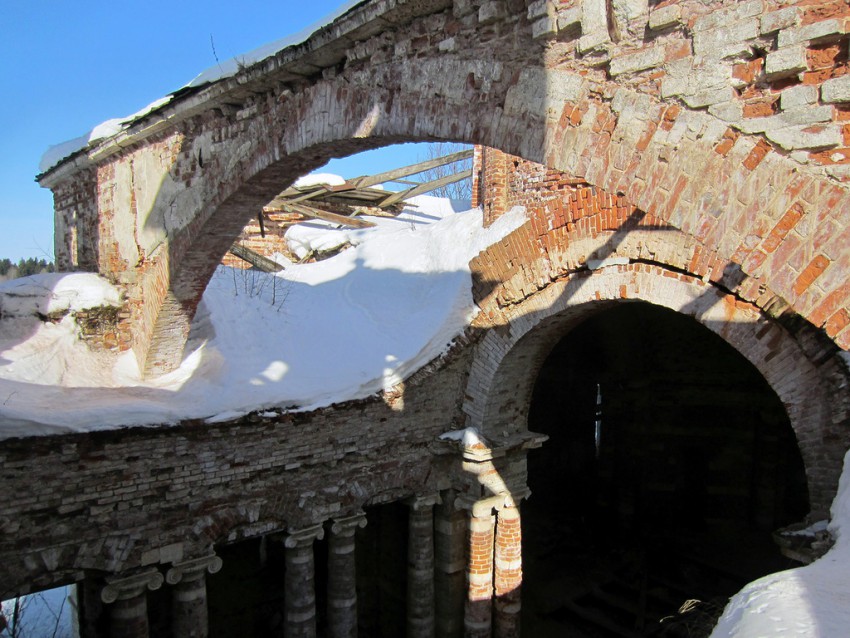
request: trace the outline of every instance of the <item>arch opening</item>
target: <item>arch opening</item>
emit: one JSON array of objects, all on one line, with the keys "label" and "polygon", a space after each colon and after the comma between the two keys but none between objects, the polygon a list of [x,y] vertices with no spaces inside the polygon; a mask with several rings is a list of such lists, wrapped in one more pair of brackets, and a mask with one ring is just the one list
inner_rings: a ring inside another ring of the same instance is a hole
[{"label": "arch opening", "polygon": [[[550,441],[529,459],[529,483],[533,496],[525,507],[524,630],[537,634],[589,636],[708,635],[727,598],[751,580],[794,564],[780,555],[770,533],[804,517],[809,507],[803,462],[784,406],[755,367],[718,336],[700,324],[674,311],[641,302],[622,304],[600,311],[565,335],[549,354],[537,375],[529,412],[529,429],[549,435]],[[688,613],[677,613],[688,600],[699,600]]]}]

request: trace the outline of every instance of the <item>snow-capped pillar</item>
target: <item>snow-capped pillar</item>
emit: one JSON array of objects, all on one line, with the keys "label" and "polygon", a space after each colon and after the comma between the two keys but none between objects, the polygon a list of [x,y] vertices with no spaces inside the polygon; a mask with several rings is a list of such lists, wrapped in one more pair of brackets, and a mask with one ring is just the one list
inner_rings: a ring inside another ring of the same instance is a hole
[{"label": "snow-capped pillar", "polygon": [[434,550],[434,506],[439,500],[439,494],[415,496],[405,501],[409,507],[408,528],[409,532],[408,549],[407,627],[407,638],[434,638],[435,625]]},{"label": "snow-capped pillar", "polygon": [[522,577],[521,523],[518,503],[505,506],[498,511],[495,538],[494,582],[495,586],[494,617],[494,638],[519,638],[520,634],[521,591]]},{"label": "snow-capped pillar", "polygon": [[110,606],[109,611],[110,618],[109,633],[109,638],[148,638],[149,634],[146,593],[149,590],[156,590],[163,584],[164,578],[158,570],[153,568],[128,576],[114,576],[105,578],[107,583],[101,592],[101,600]]},{"label": "snow-capped pillar", "polygon": [[450,491],[442,495],[441,502],[435,509],[435,587],[436,635],[441,638],[460,638],[463,634],[465,586],[467,513],[455,507],[456,494]]},{"label": "snow-capped pillar", "polygon": [[467,591],[464,616],[465,636],[469,638],[490,638],[492,625],[493,569],[495,526],[495,517],[492,513],[492,506],[486,502],[472,506],[470,511],[468,537]]},{"label": "snow-capped pillar", "polygon": [[367,521],[364,513],[360,512],[350,516],[334,519],[330,527],[330,535],[328,541],[328,597],[327,606],[328,634],[330,638],[355,638],[357,634],[357,604],[355,554],[355,533],[357,528],[365,527]]},{"label": "snow-capped pillar", "polygon": [[166,580],[172,587],[172,638],[207,638],[209,631],[207,602],[206,573],[214,574],[221,569],[222,561],[218,556],[213,555],[173,564],[166,574]]},{"label": "snow-capped pillar", "polygon": [[322,525],[316,525],[304,529],[288,532],[284,539],[286,572],[285,573],[285,609],[284,632],[285,638],[316,638],[316,616],[314,578],[315,567],[313,549],[314,540],[323,538],[324,532]]}]

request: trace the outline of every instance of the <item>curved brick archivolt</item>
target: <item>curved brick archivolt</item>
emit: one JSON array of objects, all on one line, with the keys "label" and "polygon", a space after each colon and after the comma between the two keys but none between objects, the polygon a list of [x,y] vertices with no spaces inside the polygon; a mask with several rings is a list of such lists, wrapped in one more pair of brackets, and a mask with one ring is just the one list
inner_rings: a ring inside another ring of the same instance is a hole
[{"label": "curved brick archivolt", "polygon": [[515,204],[525,206],[530,221],[472,261],[475,300],[482,309],[475,326],[486,331],[472,369],[465,410],[473,424],[498,436],[525,427],[528,405],[536,373],[551,348],[577,323],[615,302],[643,300],[692,316],[725,339],[756,366],[786,406],[807,465],[813,508],[825,510],[833,494],[848,436],[845,420],[847,371],[834,344],[801,318],[758,277],[748,276],[736,262],[722,258],[716,245],[708,244],[629,203],[625,195],[612,195],[569,175],[488,149],[476,155],[479,172],[475,190],[490,221]]},{"label": "curved brick archivolt", "polygon": [[810,360],[798,342],[782,327],[754,306],[699,278],[660,265],[637,262],[606,266],[592,272],[585,268],[558,279],[514,304],[491,303],[477,320],[477,328],[488,328],[477,347],[470,374],[464,409],[471,425],[496,438],[526,429],[528,408],[537,373],[550,351],[567,332],[596,313],[618,303],[644,301],[674,310],[694,319],[723,338],[758,369],[785,406],[806,464],[812,510],[826,511],[834,494],[841,461],[840,450],[846,447],[848,437],[837,406],[830,405],[829,387],[842,383],[828,374],[844,376],[837,366],[831,370]]}]

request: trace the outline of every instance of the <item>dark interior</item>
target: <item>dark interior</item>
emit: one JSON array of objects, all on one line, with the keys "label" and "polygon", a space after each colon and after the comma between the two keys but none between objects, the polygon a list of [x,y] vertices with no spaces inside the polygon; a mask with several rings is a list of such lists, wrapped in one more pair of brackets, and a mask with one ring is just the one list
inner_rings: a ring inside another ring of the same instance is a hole
[{"label": "dark interior", "polygon": [[550,440],[529,456],[529,484],[533,495],[523,506],[524,559],[523,634],[536,636],[707,636],[728,598],[753,578],[795,565],[778,553],[770,532],[800,519],[809,511],[803,463],[784,407],[756,368],[717,335],[688,316],[638,301],[603,311],[572,330],[555,346],[539,373],[530,407],[529,430],[549,434]]}]

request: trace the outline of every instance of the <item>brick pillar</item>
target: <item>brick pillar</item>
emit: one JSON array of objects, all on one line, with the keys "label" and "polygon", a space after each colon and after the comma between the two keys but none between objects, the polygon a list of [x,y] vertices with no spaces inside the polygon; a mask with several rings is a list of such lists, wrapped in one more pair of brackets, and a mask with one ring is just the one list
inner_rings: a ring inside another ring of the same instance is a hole
[{"label": "brick pillar", "polygon": [[494,537],[495,519],[490,510],[480,511],[473,507],[469,522],[468,546],[467,593],[465,608],[464,622],[467,638],[487,638],[491,637],[492,613]]},{"label": "brick pillar", "polygon": [[213,555],[197,559],[175,563],[166,573],[166,580],[172,587],[172,638],[207,638],[209,625],[207,604],[206,573],[214,574],[221,569],[222,561],[219,557]]},{"label": "brick pillar", "polygon": [[105,586],[101,592],[101,600],[109,606],[110,621],[109,626],[109,638],[148,638],[149,634],[147,611],[146,590],[157,590],[163,583],[163,575],[157,570],[152,568],[142,572],[128,576],[107,577]]},{"label": "brick pillar", "polygon": [[486,147],[483,151],[481,162],[481,183],[479,204],[483,207],[483,218],[485,227],[489,226],[497,219],[506,212],[508,201],[508,191],[507,187],[508,173],[508,155],[497,149]]},{"label": "brick pillar", "polygon": [[406,501],[409,507],[408,530],[408,563],[407,612],[407,638],[434,638],[435,624],[434,555],[434,506],[439,499],[437,494],[425,496],[416,496]]},{"label": "brick pillar", "polygon": [[495,535],[495,571],[494,580],[495,586],[494,619],[495,625],[494,638],[520,638],[520,628],[522,565],[521,534],[521,521],[518,506],[506,506],[499,511]]},{"label": "brick pillar", "polygon": [[321,525],[311,527],[289,532],[286,536],[284,542],[286,550],[285,555],[286,570],[285,575],[285,609],[284,632],[285,638],[316,638],[316,613],[315,604],[313,540],[323,538],[324,531]]},{"label": "brick pillar", "polygon": [[442,501],[435,509],[435,577],[436,637],[441,638],[462,638],[463,629],[465,590],[467,513],[455,507],[455,496],[450,493],[443,496]]},{"label": "brick pillar", "polygon": [[357,638],[357,608],[355,550],[355,530],[366,526],[366,518],[364,513],[360,512],[351,516],[335,519],[330,527],[330,534],[328,542],[328,599],[327,604],[328,634],[329,638]]}]

